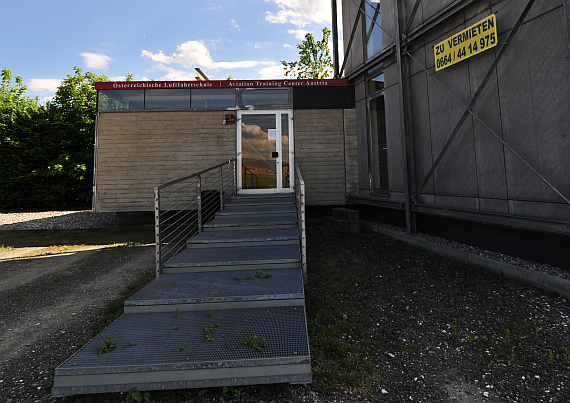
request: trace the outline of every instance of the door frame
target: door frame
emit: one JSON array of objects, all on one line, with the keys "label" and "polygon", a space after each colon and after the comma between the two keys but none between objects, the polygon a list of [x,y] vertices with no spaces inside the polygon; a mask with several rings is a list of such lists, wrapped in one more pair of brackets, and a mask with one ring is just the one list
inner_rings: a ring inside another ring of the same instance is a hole
[{"label": "door frame", "polygon": [[[293,109],[282,109],[260,110],[250,109],[252,110],[237,110],[236,138],[237,162],[237,174],[237,188],[238,194],[288,193],[294,192],[294,142],[293,119]],[[277,178],[277,187],[268,189],[242,189],[242,135],[241,128],[242,116],[252,114],[270,114],[275,115],[276,125],[276,150],[279,156],[275,164],[280,166],[276,170]],[[289,151],[287,156],[289,163],[289,187],[283,187],[282,168],[283,155],[282,150],[282,135],[281,116],[288,115],[288,123]]]}]

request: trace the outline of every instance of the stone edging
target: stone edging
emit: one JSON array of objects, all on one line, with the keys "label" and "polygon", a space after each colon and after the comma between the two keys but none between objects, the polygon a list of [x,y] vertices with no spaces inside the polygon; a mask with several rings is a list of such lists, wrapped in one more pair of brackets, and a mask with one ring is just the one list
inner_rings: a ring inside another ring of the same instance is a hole
[{"label": "stone edging", "polygon": [[565,297],[570,297],[570,281],[542,272],[529,270],[518,266],[509,264],[444,245],[439,244],[390,230],[361,220],[360,223],[361,228],[376,232],[386,236],[394,238],[409,244],[458,261],[476,266],[492,272],[504,275],[511,278],[525,282],[541,289],[559,294]]}]

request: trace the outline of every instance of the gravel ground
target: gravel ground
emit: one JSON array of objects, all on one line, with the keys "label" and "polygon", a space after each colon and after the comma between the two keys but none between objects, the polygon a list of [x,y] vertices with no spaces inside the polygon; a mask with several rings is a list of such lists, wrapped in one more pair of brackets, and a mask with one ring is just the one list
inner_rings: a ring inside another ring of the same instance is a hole
[{"label": "gravel ground", "polygon": [[[275,402],[459,402],[570,402],[570,309],[566,299],[502,277],[485,273],[376,234],[346,235],[316,224],[309,225],[309,263],[313,270],[307,292],[308,318],[312,350],[322,349],[317,333],[326,333],[329,326],[343,324],[354,331],[330,336],[331,348],[323,350],[341,363],[356,357],[355,373],[365,371],[366,382],[354,384],[340,377],[335,392],[324,393],[320,362],[313,362],[314,382],[310,385],[270,385],[243,388],[241,398],[224,393],[218,388],[188,391],[153,392],[151,402],[223,402],[236,401]],[[0,402],[54,401],[48,395],[54,368],[76,350],[80,342],[92,336],[107,304],[118,297],[128,284],[147,278],[152,271],[152,250],[146,246],[142,254],[140,248],[115,248],[83,252],[61,257],[0,261]],[[0,230],[97,228],[115,225],[115,215],[80,212],[0,213]],[[424,235],[418,236],[535,270],[552,271],[550,267]],[[55,402],[120,402],[125,396],[111,394],[62,398]],[[26,280],[19,284],[11,280],[27,272]],[[327,324],[322,316],[326,310],[334,320]],[[373,367],[374,371],[362,370],[364,363]],[[556,268],[557,275],[566,276],[566,272]]]},{"label": "gravel ground", "polygon": [[0,230],[49,230],[62,229],[66,230],[85,229],[110,227],[116,225],[116,213],[94,213],[88,209],[81,211],[58,211],[36,212],[14,212],[0,213]]}]

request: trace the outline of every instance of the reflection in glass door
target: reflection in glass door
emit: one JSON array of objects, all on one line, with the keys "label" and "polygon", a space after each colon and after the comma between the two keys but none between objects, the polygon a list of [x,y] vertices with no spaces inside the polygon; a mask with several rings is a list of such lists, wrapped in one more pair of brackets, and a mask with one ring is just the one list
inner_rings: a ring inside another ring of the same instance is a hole
[{"label": "reflection in glass door", "polygon": [[291,115],[289,111],[239,111],[238,137],[238,158],[241,168],[238,172],[238,182],[240,186],[240,192],[250,193],[291,192],[290,164],[293,157],[290,144],[291,134],[291,126],[289,121]]},{"label": "reflection in glass door", "polygon": [[274,153],[277,153],[277,132],[275,114],[248,114],[242,116],[241,123],[242,151],[242,189],[277,189],[277,169],[278,161]]}]

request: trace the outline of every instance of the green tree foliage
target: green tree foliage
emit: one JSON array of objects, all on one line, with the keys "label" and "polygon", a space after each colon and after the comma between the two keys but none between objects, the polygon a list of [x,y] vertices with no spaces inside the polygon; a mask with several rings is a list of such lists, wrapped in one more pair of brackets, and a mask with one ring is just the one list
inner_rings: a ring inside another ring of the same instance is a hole
[{"label": "green tree foliage", "polygon": [[98,76],[91,72],[83,73],[79,67],[75,67],[73,76],[69,75],[63,80],[52,101],[42,106],[38,99],[29,98],[25,94],[26,89],[20,76],[13,85],[11,72],[5,68],[2,73],[2,89],[0,93],[0,209],[25,209],[29,210],[89,208],[92,190],[93,154],[95,133],[96,99],[95,81],[107,81],[106,76]]},{"label": "green tree foliage", "polygon": [[333,71],[333,65],[329,50],[328,43],[331,32],[327,27],[322,29],[323,37],[321,41],[315,41],[314,37],[311,33],[307,33],[304,40],[296,46],[299,50],[299,60],[294,62],[280,61],[284,67],[286,76],[296,76],[297,79],[320,79],[332,77]]}]

